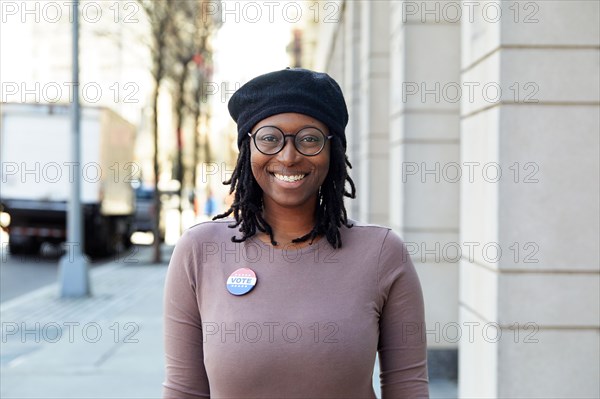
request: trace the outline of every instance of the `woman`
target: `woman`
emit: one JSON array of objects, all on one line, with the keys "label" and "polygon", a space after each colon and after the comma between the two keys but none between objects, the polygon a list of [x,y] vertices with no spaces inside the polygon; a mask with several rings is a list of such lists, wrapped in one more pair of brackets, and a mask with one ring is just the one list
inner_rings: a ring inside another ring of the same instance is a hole
[{"label": "woman", "polygon": [[[177,244],[169,266],[165,290],[165,337],[166,367],[164,398],[373,398],[372,375],[376,352],[380,359],[382,394],[384,398],[413,398],[428,397],[425,336],[422,293],[417,275],[401,239],[388,228],[351,222],[347,218],[343,197],[354,197],[354,185],[347,173],[345,127],[348,121],[346,105],[338,84],[326,74],[290,68],[260,76],[243,85],[230,99],[229,110],[238,127],[239,160],[230,181],[236,200],[227,212],[189,229]],[[351,191],[344,189],[347,181]]]}]

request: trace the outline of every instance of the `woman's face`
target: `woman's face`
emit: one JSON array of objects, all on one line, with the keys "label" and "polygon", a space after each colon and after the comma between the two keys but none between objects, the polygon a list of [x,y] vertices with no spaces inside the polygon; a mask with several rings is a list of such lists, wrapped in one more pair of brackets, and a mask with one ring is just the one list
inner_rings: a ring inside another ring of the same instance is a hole
[{"label": "woman's face", "polygon": [[[314,156],[305,156],[298,152],[294,145],[292,137],[285,139],[286,143],[283,149],[275,155],[266,155],[258,151],[252,139],[250,140],[252,173],[263,191],[263,198],[267,205],[271,202],[280,206],[290,208],[302,206],[314,201],[319,188],[325,180],[329,169],[330,155],[330,144],[328,139],[321,153]],[[253,134],[260,128],[264,126],[276,126],[286,134],[294,135],[301,129],[307,127],[315,127],[319,129],[327,136],[330,132],[325,125],[316,119],[302,114],[294,113],[284,113],[271,116],[263,120],[254,126],[251,133]]]}]

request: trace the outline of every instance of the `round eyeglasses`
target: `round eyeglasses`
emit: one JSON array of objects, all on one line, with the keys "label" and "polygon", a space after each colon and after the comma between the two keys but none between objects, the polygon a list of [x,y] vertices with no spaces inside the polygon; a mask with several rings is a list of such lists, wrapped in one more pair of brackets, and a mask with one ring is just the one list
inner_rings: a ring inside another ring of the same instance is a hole
[{"label": "round eyeglasses", "polygon": [[247,133],[252,138],[257,149],[262,153],[266,155],[274,155],[278,153],[286,146],[286,137],[292,137],[295,148],[301,154],[307,156],[314,156],[319,154],[323,149],[327,140],[333,138],[333,135],[326,136],[320,129],[313,127],[306,127],[301,129],[294,135],[290,134],[286,135],[282,130],[275,126],[263,126],[254,133]]}]

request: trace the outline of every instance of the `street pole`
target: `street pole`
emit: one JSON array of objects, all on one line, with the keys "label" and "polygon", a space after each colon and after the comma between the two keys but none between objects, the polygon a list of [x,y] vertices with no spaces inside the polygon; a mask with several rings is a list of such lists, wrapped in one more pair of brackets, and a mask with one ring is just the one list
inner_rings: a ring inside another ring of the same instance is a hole
[{"label": "street pole", "polygon": [[72,97],[73,101],[71,105],[71,160],[74,166],[74,172],[67,212],[67,234],[66,253],[59,262],[59,276],[61,284],[61,298],[90,296],[90,287],[87,261],[83,254],[82,217],[80,195],[81,166],[80,161],[80,116],[79,93],[79,16],[78,7],[79,1],[75,0],[71,3],[73,8],[72,55]]}]

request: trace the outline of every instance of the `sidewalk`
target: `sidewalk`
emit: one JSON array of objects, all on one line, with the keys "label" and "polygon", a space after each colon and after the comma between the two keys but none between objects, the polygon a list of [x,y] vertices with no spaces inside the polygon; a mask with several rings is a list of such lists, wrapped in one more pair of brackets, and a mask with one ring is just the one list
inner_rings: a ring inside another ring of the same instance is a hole
[{"label": "sidewalk", "polygon": [[172,247],[163,247],[163,265],[150,264],[151,255],[150,248],[144,248],[136,254],[112,261],[89,272],[92,297],[83,299],[59,299],[59,285],[53,284],[0,305],[2,336],[0,355],[0,398],[160,398],[164,373],[162,334],[162,297],[165,274]]},{"label": "sidewalk", "polygon": [[[4,399],[15,398],[142,398],[149,399],[161,397],[164,368],[162,332],[162,300],[164,279],[173,247],[164,246],[163,251],[163,265],[150,264],[151,248],[143,248],[136,254],[109,262],[90,271],[92,297],[83,299],[59,299],[59,285],[53,284],[0,305],[2,339],[0,343],[0,397]],[[456,384],[450,381],[439,380],[430,382],[431,398],[456,398]],[[379,398],[378,371],[377,366],[374,375],[374,387]]]}]

